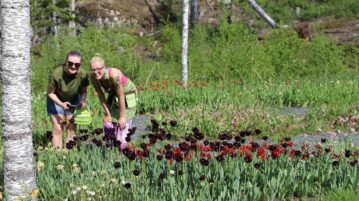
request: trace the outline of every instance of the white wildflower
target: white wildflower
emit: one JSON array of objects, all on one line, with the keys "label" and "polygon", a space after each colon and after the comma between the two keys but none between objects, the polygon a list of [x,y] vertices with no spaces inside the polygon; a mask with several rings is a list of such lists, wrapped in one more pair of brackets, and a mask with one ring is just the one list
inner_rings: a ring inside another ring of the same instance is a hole
[{"label": "white wildflower", "polygon": [[38,171],[41,171],[45,165],[42,161],[38,161],[36,167]]},{"label": "white wildflower", "polygon": [[61,165],[57,165],[57,170],[62,171],[64,171],[64,165],[60,164]]}]

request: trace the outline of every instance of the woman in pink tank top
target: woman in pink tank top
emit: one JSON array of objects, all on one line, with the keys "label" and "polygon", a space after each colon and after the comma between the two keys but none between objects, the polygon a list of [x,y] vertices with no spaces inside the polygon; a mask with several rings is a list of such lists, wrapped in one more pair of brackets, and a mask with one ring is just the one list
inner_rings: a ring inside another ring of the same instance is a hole
[{"label": "woman in pink tank top", "polygon": [[[98,97],[105,112],[105,116],[103,120],[104,125],[109,125],[114,126],[112,122],[115,122],[118,127],[124,135],[117,136],[117,140],[121,141],[121,149],[126,143],[124,136],[128,134],[128,129],[132,127],[132,119],[136,116],[137,95],[137,91],[135,86],[130,79],[129,79],[119,70],[115,68],[109,67],[105,67],[104,60],[100,56],[96,56],[91,59],[90,64],[90,70],[91,74],[90,78],[95,89],[98,95]],[[105,93],[108,93],[107,97],[105,97]]]}]

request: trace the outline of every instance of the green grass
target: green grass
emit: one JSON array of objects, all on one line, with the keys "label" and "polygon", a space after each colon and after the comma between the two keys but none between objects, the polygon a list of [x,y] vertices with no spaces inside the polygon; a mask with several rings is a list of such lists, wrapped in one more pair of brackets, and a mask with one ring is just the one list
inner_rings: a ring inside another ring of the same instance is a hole
[{"label": "green grass", "polygon": [[359,201],[359,189],[355,190],[341,189],[337,191],[331,191],[325,194],[320,200],[323,201]]}]

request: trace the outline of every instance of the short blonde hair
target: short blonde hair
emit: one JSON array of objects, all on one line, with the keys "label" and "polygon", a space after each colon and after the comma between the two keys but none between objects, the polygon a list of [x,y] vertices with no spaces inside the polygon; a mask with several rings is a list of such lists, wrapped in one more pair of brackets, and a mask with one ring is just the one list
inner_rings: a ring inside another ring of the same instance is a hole
[{"label": "short blonde hair", "polygon": [[97,53],[97,55],[96,53],[94,57],[92,57],[91,61],[90,59],[90,64],[94,63],[95,62],[99,62],[103,67],[105,64],[104,60],[101,56],[101,55]]}]

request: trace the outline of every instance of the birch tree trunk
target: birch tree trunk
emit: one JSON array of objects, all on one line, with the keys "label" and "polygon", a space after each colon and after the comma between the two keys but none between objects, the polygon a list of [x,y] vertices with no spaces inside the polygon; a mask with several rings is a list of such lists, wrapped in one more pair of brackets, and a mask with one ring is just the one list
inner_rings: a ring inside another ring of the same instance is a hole
[{"label": "birch tree trunk", "polygon": [[58,31],[57,20],[56,7],[57,9],[56,4],[56,0],[52,0],[53,8],[54,8],[53,11],[52,15],[53,25],[53,32],[55,36],[58,36]]},{"label": "birch tree trunk", "polygon": [[249,3],[253,9],[257,11],[257,13],[259,13],[262,18],[273,28],[277,28],[280,26],[268,15],[267,15],[265,11],[257,4],[255,0],[248,0]]},{"label": "birch tree trunk", "polygon": [[187,84],[188,78],[187,79],[188,74],[187,65],[188,44],[188,31],[189,5],[189,0],[183,0],[183,21],[182,40],[182,79],[183,85],[186,89],[187,88]]},{"label": "birch tree trunk", "polygon": [[191,21],[192,25],[197,23],[198,19],[198,0],[192,0],[191,3]]},{"label": "birch tree trunk", "polygon": [[76,8],[75,4],[75,0],[71,0],[70,6],[71,18],[70,23],[69,21],[69,26],[71,30],[73,35],[76,35],[76,31],[75,26],[76,28],[75,19],[75,8]]},{"label": "birch tree trunk", "polygon": [[29,0],[0,0],[1,10],[0,23],[1,21],[1,45],[2,49],[1,54],[1,67],[2,101],[2,136],[4,148],[4,182],[6,199],[10,201],[27,196],[27,198],[36,187],[33,154],[32,131],[31,91],[30,86],[30,78],[31,74],[30,63],[30,29]]}]

